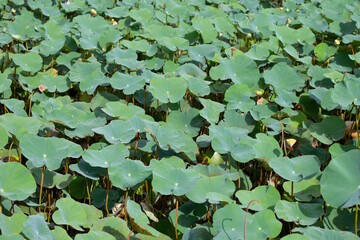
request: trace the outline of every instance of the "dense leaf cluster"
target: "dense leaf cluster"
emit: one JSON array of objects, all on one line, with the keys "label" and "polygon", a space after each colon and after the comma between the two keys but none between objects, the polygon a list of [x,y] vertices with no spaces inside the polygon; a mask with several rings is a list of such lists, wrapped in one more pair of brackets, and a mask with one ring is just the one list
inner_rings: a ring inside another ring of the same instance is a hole
[{"label": "dense leaf cluster", "polygon": [[0,185],[0,239],[135,239],[234,239],[261,240],[265,239],[300,240],[358,239],[358,205],[360,201],[360,152],[359,148],[360,62],[360,2],[352,0],[285,0],[273,1],[251,0],[0,0]]}]

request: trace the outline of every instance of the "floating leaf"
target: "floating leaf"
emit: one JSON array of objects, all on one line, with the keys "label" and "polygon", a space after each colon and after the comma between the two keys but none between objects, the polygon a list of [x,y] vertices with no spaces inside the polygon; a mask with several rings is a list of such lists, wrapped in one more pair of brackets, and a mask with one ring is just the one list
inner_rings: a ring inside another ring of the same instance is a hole
[{"label": "floating leaf", "polygon": [[273,209],[276,204],[280,199],[280,195],[278,191],[272,186],[260,186],[251,191],[241,190],[240,190],[236,192],[236,196],[243,205],[248,205],[252,200],[256,200],[260,203],[254,202],[250,205],[249,209],[256,211],[260,211],[266,209]]}]

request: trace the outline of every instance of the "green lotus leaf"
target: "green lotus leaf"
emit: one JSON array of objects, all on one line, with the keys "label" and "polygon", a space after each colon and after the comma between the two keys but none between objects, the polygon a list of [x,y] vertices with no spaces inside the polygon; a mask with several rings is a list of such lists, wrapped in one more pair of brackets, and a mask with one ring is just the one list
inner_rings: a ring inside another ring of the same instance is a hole
[{"label": "green lotus leaf", "polygon": [[94,240],[98,239],[109,240],[116,240],[116,238],[110,234],[102,231],[95,231],[91,230],[87,233],[83,234],[78,234],[75,236],[75,240]]},{"label": "green lotus leaf", "polygon": [[[182,233],[184,233],[186,229],[191,227],[191,226],[200,220],[206,215],[207,211],[207,209],[204,204],[198,204],[191,202],[186,202],[185,204],[181,205],[178,209],[177,225],[177,229]],[[176,217],[176,209],[174,209],[170,212],[169,217],[171,222],[175,225]]]},{"label": "green lotus leaf", "polygon": [[56,59],[56,63],[59,65],[64,65],[68,68],[70,69],[73,64],[74,64],[75,60],[79,59],[81,56],[81,54],[77,52],[70,52],[66,54],[62,53],[60,53],[60,54]]},{"label": "green lotus leaf", "polygon": [[155,38],[160,45],[165,46],[172,51],[177,51],[178,49],[185,50],[189,45],[189,41],[186,39],[176,36],[171,37],[165,36]]},{"label": "green lotus leaf", "polygon": [[43,75],[40,79],[40,84],[45,86],[49,92],[57,92],[55,91],[61,92],[65,92],[69,89],[71,84],[70,83],[66,76],[59,76]]},{"label": "green lotus leaf", "polygon": [[122,161],[129,155],[129,151],[125,146],[124,144],[120,143],[119,143],[115,145],[111,145],[104,147],[105,148],[99,150],[95,149],[88,149],[83,152],[82,156],[84,161],[94,167],[108,168],[110,166],[119,164]]},{"label": "green lotus leaf", "polygon": [[78,10],[82,10],[87,8],[87,2],[86,4],[85,0],[74,0],[70,2],[72,3],[71,4],[67,4],[62,2],[60,3],[63,10],[64,8],[65,12],[74,12]]},{"label": "green lotus leaf", "polygon": [[76,62],[70,69],[69,75],[70,73],[70,75],[69,79],[73,82],[80,82],[80,90],[88,93],[91,94],[95,91],[96,87],[102,84],[107,80],[105,76],[102,72],[101,69],[101,65],[97,62]]},{"label": "green lotus leaf", "polygon": [[290,45],[294,44],[299,43],[303,45],[309,44],[313,44],[315,41],[315,36],[313,32],[310,29],[306,28],[293,29],[287,26],[278,26],[280,27],[275,27],[274,26],[276,35],[279,39],[284,45]]},{"label": "green lotus leaf", "polygon": [[83,176],[93,180],[99,180],[99,177],[105,175],[105,169],[98,167],[94,167],[92,166],[87,162],[82,159],[78,162],[79,163],[69,165],[69,167],[71,170],[80,174]]},{"label": "green lotus leaf", "polygon": [[288,107],[292,108],[293,107],[293,103],[298,103],[298,97],[297,97],[295,92],[293,91],[280,91],[276,93],[279,95],[275,98],[275,102],[279,105],[283,107]]},{"label": "green lotus leaf", "polygon": [[330,56],[332,50],[331,49],[325,42],[319,44],[315,47],[314,52],[315,56],[317,57],[317,61],[323,62],[327,60]]},{"label": "green lotus leaf", "polygon": [[[95,188],[95,189],[91,191],[90,196],[92,203],[95,207],[100,208],[104,207],[106,204],[106,202],[107,190],[99,187],[100,188]],[[109,190],[107,207],[110,209],[114,207],[114,205],[118,203],[120,197],[119,192],[120,191],[110,190]],[[80,199],[81,199],[88,193],[83,193]],[[86,184],[84,187],[86,188]]]},{"label": "green lotus leaf", "polygon": [[[92,16],[89,14],[83,14],[77,16],[73,18],[73,24],[74,22],[76,24],[76,28],[80,31],[82,35],[87,35],[92,34],[96,38],[100,37],[103,32],[105,32],[109,25],[109,22],[104,19],[103,17],[97,16]],[[87,8],[86,6],[85,9]]]},{"label": "green lotus leaf", "polygon": [[62,164],[62,160],[65,158],[70,157],[76,158],[80,156],[82,152],[82,148],[77,144],[62,138],[58,138],[54,137],[53,138],[41,137],[34,135],[30,134],[25,136],[21,139],[20,146],[22,153],[34,166],[39,168],[46,165],[49,170],[56,170],[60,168]]},{"label": "green lotus leaf", "polygon": [[150,222],[147,216],[141,209],[140,205],[137,203],[129,199],[127,202],[127,209],[133,229],[136,229],[137,232],[146,234],[152,236],[158,236],[160,233],[156,230],[154,228],[150,227]]},{"label": "green lotus leaf", "polygon": [[[199,164],[201,165],[196,165],[192,167],[195,170],[201,174],[208,177],[221,176],[225,176],[233,181],[239,180],[238,179],[239,177],[243,178],[244,176],[240,170],[240,172],[231,172],[230,170],[226,169],[225,169],[221,166],[216,166],[212,164],[210,165],[205,165]],[[242,180],[246,181],[245,179]]]},{"label": "green lotus leaf", "polygon": [[[153,169],[153,179],[152,184],[155,190],[160,193],[164,195],[168,195],[173,194],[176,196],[180,196],[192,190],[196,183],[200,178],[199,174],[195,170],[187,169],[180,169],[161,164],[154,168]],[[151,161],[156,161],[155,159]]]},{"label": "green lotus leaf", "polygon": [[256,154],[256,158],[266,161],[267,163],[272,159],[278,157],[283,156],[283,152],[279,145],[279,143],[272,137],[262,133],[258,133],[257,135],[256,133],[257,143],[253,145]]},{"label": "green lotus leaf", "polygon": [[16,234],[2,234],[1,236],[0,234],[0,239],[3,240],[23,240],[26,239],[22,236],[24,235]]},{"label": "green lotus leaf", "polygon": [[302,89],[305,84],[305,80],[304,76],[299,73],[293,68],[292,68],[288,65],[286,63],[282,62],[277,64],[270,70],[266,70],[263,75],[266,83],[270,84],[274,87],[276,91],[290,91],[294,90],[298,91],[302,90]]},{"label": "green lotus leaf", "polygon": [[123,143],[127,143],[131,141],[135,136],[135,131],[132,127],[131,123],[121,120],[113,120],[107,125],[106,126],[93,129],[93,131],[99,134],[103,134],[106,140],[110,143],[118,143],[119,141]]},{"label": "green lotus leaf", "polygon": [[[359,199],[360,189],[359,191],[360,182],[358,176],[360,170],[358,164],[360,157],[360,150],[350,150],[350,151],[335,157],[330,162],[323,172],[320,182],[321,188],[321,193],[326,202],[332,206],[337,208],[341,207],[342,208],[350,207],[360,203]],[[341,179],[342,184],[340,186],[339,184],[333,185]]]},{"label": "green lotus leaf", "polygon": [[29,216],[25,223],[24,223],[22,231],[27,238],[31,239],[35,239],[44,240],[53,239],[52,234],[45,220],[44,216],[41,212],[40,214],[34,215]]},{"label": "green lotus leaf", "polygon": [[116,117],[123,120],[127,120],[133,116],[139,116],[144,114],[145,113],[144,109],[137,106],[130,103],[131,104],[126,105],[125,103],[118,101],[114,102],[107,102],[105,108],[102,108],[102,111],[109,115],[109,116]]},{"label": "green lotus leaf", "polygon": [[269,209],[273,210],[273,209],[276,204],[280,199],[280,195],[278,191],[272,186],[260,186],[250,191],[242,190],[237,191],[235,195],[243,205],[248,205],[252,200],[256,200],[260,203],[255,202],[248,208],[255,211],[261,211],[265,209]]},{"label": "green lotus leaf", "polygon": [[185,94],[187,87],[186,81],[181,78],[175,77],[167,78],[157,77],[156,77],[151,80],[150,85],[150,89],[149,89],[153,96],[161,102],[166,103],[170,102],[173,103],[177,102],[181,99],[182,99]]},{"label": "green lotus leaf", "polygon": [[[25,41],[29,39],[30,38],[38,38],[40,34],[36,31],[35,27],[41,25],[41,20],[34,17],[34,13],[23,9],[21,12],[21,15],[18,15],[14,17],[14,21],[7,21],[6,33],[10,35],[15,39],[17,39],[21,41]],[[25,2],[24,1],[20,2],[19,1],[19,5],[21,5]]]},{"label": "green lotus leaf", "polygon": [[348,79],[347,79],[336,84],[334,88],[331,92],[331,98],[334,102],[339,104],[344,107],[348,107],[349,106],[353,103],[358,106],[360,105],[360,99],[358,95],[359,90],[360,92],[360,87],[359,78],[355,78],[353,77]]},{"label": "green lotus leaf", "polygon": [[354,55],[349,55],[349,58],[352,60],[358,62],[356,63],[360,63],[360,52],[358,52]]},{"label": "green lotus leaf", "polygon": [[115,89],[123,90],[123,93],[126,95],[134,94],[137,90],[143,89],[143,88],[145,84],[145,80],[142,76],[132,75],[127,75],[122,73],[116,72],[115,72],[110,81],[111,86]]},{"label": "green lotus leaf", "polygon": [[203,72],[200,68],[193,64],[187,63],[184,64],[180,66],[180,67],[176,69],[176,73],[182,77],[185,75],[189,75],[194,77],[203,79],[206,77],[206,73]]},{"label": "green lotus leaf", "polygon": [[333,89],[327,89],[322,87],[318,87],[315,89],[311,89],[309,92],[309,96],[313,99],[318,103],[320,104],[323,109],[328,110],[332,110],[340,105],[338,103],[333,101],[332,96]]},{"label": "green lotus leaf", "polygon": [[295,182],[287,181],[283,183],[283,187],[286,192],[287,192],[290,197],[292,189],[291,191],[292,186],[291,186],[293,183],[293,194],[294,198],[300,201],[310,201],[313,197],[317,198],[321,195],[320,190],[320,183],[317,176],[307,180],[303,180],[299,182]]},{"label": "green lotus leaf", "polygon": [[41,185],[41,181],[42,183],[44,188],[54,188],[55,186],[59,189],[62,189],[68,186],[72,180],[73,179],[71,175],[69,174],[65,174],[65,175],[52,171],[50,171],[46,169],[44,171],[44,175],[42,175],[42,170],[38,168],[32,170],[32,174],[37,184]]},{"label": "green lotus leaf", "polygon": [[58,8],[57,5],[49,4],[49,2],[45,0],[39,0],[35,1],[33,0],[29,0],[31,1],[27,1],[27,3],[31,9],[36,10],[36,9],[40,9],[43,15],[44,14],[46,16],[56,17],[61,15],[61,13]]},{"label": "green lotus leaf", "polygon": [[211,83],[200,78],[194,77],[187,75],[185,75],[181,77],[184,79],[185,79],[189,89],[192,93],[198,96],[204,96],[208,95],[211,91],[209,85]]},{"label": "green lotus leaf", "polygon": [[250,49],[245,55],[250,58],[254,60],[259,60],[263,61],[267,59],[270,53],[268,49],[268,48],[264,47],[266,46],[258,45],[254,44]]},{"label": "green lotus leaf", "polygon": [[327,229],[323,229],[318,227],[312,226],[310,226],[306,228],[296,228],[292,230],[295,232],[300,232],[304,235],[310,239],[314,239],[325,240],[329,239],[336,240],[356,240],[360,239],[359,237],[354,234],[350,232],[340,231],[336,231]]},{"label": "green lotus leaf", "polygon": [[293,202],[289,202],[281,200],[276,204],[275,209],[277,217],[282,219],[288,222],[295,222],[296,224],[307,225],[311,225],[315,223],[320,217],[324,212],[322,205],[322,203],[309,203]]},{"label": "green lotus leaf", "polygon": [[247,112],[251,110],[255,105],[255,102],[250,98],[255,94],[253,94],[248,86],[244,84],[233,84],[231,87],[226,90],[224,99],[227,103],[227,109],[238,109],[243,112]]},{"label": "green lotus leaf", "polygon": [[[246,85],[253,91],[258,90],[258,83],[260,76],[259,70],[256,64],[253,60],[246,56],[242,55],[238,55],[231,59],[224,58],[220,60],[220,64],[218,66],[210,68],[210,77],[215,80],[224,80],[231,79],[235,83],[241,83]],[[246,72],[246,74],[243,73]]]},{"label": "green lotus leaf", "polygon": [[17,116],[11,113],[7,113],[9,114],[4,114],[0,116],[0,125],[2,125],[8,132],[13,134],[20,140],[24,135],[29,134],[37,134],[39,129],[40,129],[41,124],[40,120],[34,117],[23,117]]},{"label": "green lotus leaf", "polygon": [[198,44],[200,45],[190,46],[188,48],[188,53],[190,58],[194,60],[199,62],[204,63],[206,59],[210,60],[214,58],[216,52],[218,52],[218,51],[217,47],[211,44]]},{"label": "green lotus leaf", "polygon": [[8,79],[9,73],[10,75],[12,70],[11,68],[7,68],[3,73],[0,73],[0,93],[2,93],[7,90],[9,90],[12,83],[12,80],[10,79]]},{"label": "green lotus leaf", "polygon": [[0,195],[5,197],[13,201],[20,201],[24,200],[34,193],[36,189],[36,184],[34,179],[28,169],[19,163],[15,162],[9,162],[4,164],[0,164]]},{"label": "green lotus leaf", "polygon": [[[234,204],[229,204],[224,207],[218,210],[214,213],[213,220],[213,227],[218,231],[216,236],[212,239],[220,240],[221,239],[236,239],[243,238],[244,234],[245,215],[245,211],[242,209],[240,205]],[[249,214],[247,215],[246,232],[246,239],[256,239],[263,240],[267,239],[267,235],[261,228],[257,223],[253,215]],[[267,223],[270,224],[270,222]]]},{"label": "green lotus leaf", "polygon": [[216,38],[218,34],[216,30],[210,20],[205,18],[197,18],[197,17],[192,19],[192,23],[195,29],[200,32],[204,43],[211,43]]},{"label": "green lotus leaf", "polygon": [[12,58],[12,59],[16,65],[18,65],[25,71],[31,72],[34,73],[42,69],[43,61],[41,56],[37,53],[33,52],[28,52],[30,53],[20,54],[14,54]]},{"label": "green lotus leaf", "polygon": [[274,104],[258,104],[260,105],[256,105],[250,112],[252,117],[257,121],[271,117],[272,115],[278,111],[277,106]]},{"label": "green lotus leaf", "polygon": [[121,34],[118,30],[116,26],[112,27],[111,27],[102,33],[102,34],[99,38],[99,45],[104,49],[106,49],[106,46],[109,45],[113,44],[117,42],[122,38]]},{"label": "green lotus leaf", "polygon": [[63,47],[65,43],[65,33],[59,25],[55,22],[48,21],[48,22],[43,25],[45,30],[45,32],[46,40],[41,41],[41,43],[39,47],[40,51],[40,53],[46,56],[53,55],[60,51]]},{"label": "green lotus leaf", "polygon": [[312,136],[316,138],[321,142],[328,145],[332,144],[334,140],[335,141],[339,140],[344,137],[345,133],[346,125],[344,121],[340,118],[336,116],[330,116],[326,118],[321,122],[311,124],[309,128],[310,131]]},{"label": "green lotus leaf", "polygon": [[72,240],[69,235],[68,235],[66,230],[61,227],[57,226],[55,226],[55,229],[51,231],[53,238],[53,239],[60,240]]},{"label": "green lotus leaf", "polygon": [[[337,208],[327,207],[326,210],[326,215],[324,216],[323,223],[324,227],[327,229],[335,230],[340,231],[350,231],[352,232],[355,228],[355,224],[353,220],[354,218],[355,220],[355,211],[351,212],[350,210],[345,208],[341,209]],[[359,230],[360,226],[359,223],[357,228]]]},{"label": "green lotus leaf", "polygon": [[268,209],[255,213],[253,216],[255,222],[259,225],[258,229],[266,234],[268,238],[276,238],[280,233],[282,229],[282,224],[276,217],[273,211]]},{"label": "green lotus leaf", "polygon": [[296,234],[292,234],[286,235],[287,236],[281,238],[280,240],[310,240],[309,238],[301,234],[295,233]]},{"label": "green lotus leaf", "polygon": [[127,223],[122,218],[114,217],[106,217],[94,223],[91,228],[92,231],[101,231],[109,233],[117,239],[125,239],[129,236],[130,231],[127,226]]},{"label": "green lotus leaf", "polygon": [[27,216],[24,214],[20,212],[21,213],[15,213],[10,217],[6,216],[3,214],[0,215],[0,227],[2,235],[11,234],[17,234],[21,233],[23,226],[24,222],[27,220]]},{"label": "green lotus leaf", "polygon": [[123,40],[122,39],[121,44],[130,49],[132,49],[136,51],[144,52],[148,52],[150,50],[151,46],[151,45],[148,41],[144,39],[140,39],[140,40],[135,39],[131,41],[127,40]]},{"label": "green lotus leaf", "polygon": [[123,159],[117,163],[109,166],[109,176],[114,186],[118,187],[124,190],[133,187],[138,184],[142,182],[151,175],[151,170],[146,167],[141,161],[137,160]]},{"label": "green lotus leaf", "polygon": [[206,119],[209,123],[214,124],[218,122],[220,113],[224,111],[225,109],[224,105],[220,103],[207,99],[200,98],[199,100],[204,107],[200,112],[199,112],[202,117]]},{"label": "green lotus leaf", "polygon": [[7,108],[13,112],[17,116],[23,117],[27,117],[27,114],[24,109],[25,105],[24,101],[23,101],[16,99],[13,98],[9,99],[4,99],[0,100],[0,103],[5,104]]},{"label": "green lotus leaf", "polygon": [[[209,226],[197,225],[194,227],[185,229],[184,234],[183,232],[182,240],[188,240],[195,239],[202,240],[213,239],[214,235],[210,232]],[[180,227],[181,226],[177,227],[180,228]]]},{"label": "green lotus leaf", "polygon": [[52,217],[55,223],[59,225],[69,225],[75,229],[79,231],[83,231],[82,227],[88,228],[102,217],[102,212],[93,206],[88,205],[77,202],[70,198],[62,198],[56,201],[56,206],[58,209],[53,213]]},{"label": "green lotus leaf", "polygon": [[198,110],[194,108],[191,108],[187,111],[172,111],[168,116],[168,125],[177,130],[182,131],[186,134],[190,135],[192,137],[196,137],[198,134],[201,127],[203,123],[203,119],[201,118],[199,114],[199,110]]},{"label": "green lotus leaf", "polygon": [[294,157],[296,158],[281,157],[275,158],[271,160],[269,164],[274,170],[278,174],[282,177],[288,180],[295,182],[300,182],[300,181],[313,178],[319,171],[320,167],[320,161],[317,156],[313,155],[303,155],[305,156]]},{"label": "green lotus leaf", "polygon": [[223,195],[226,197],[230,198],[233,194],[235,190],[235,185],[232,180],[231,180],[226,176],[212,176],[214,177],[201,176],[200,180],[195,184],[191,191],[187,192],[186,195],[192,202],[199,203],[203,203],[208,201],[212,204],[217,204],[218,202],[216,198],[207,198],[208,193],[215,193]]},{"label": "green lotus leaf", "polygon": [[136,51],[132,49],[126,49],[126,50],[118,48],[114,48],[114,49],[110,51],[106,54],[106,58],[108,62],[114,62],[120,65],[122,65],[130,69],[135,70],[140,69],[143,67],[144,63],[143,61],[137,61],[138,56],[137,55]]}]

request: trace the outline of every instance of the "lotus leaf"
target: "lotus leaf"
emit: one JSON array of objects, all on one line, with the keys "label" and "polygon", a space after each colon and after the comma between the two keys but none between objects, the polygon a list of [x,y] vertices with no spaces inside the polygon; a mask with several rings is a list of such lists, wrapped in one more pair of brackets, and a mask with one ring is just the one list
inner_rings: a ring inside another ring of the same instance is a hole
[{"label": "lotus leaf", "polygon": [[48,226],[46,222],[45,221],[43,214],[39,213],[41,214],[29,216],[28,218],[23,225],[23,227],[22,231],[27,238],[32,239],[37,239],[41,240],[50,239],[54,239]]},{"label": "lotus leaf", "polygon": [[0,164],[0,195],[5,197],[13,201],[20,201],[24,200],[34,193],[36,189],[36,184],[34,179],[28,169],[24,166],[19,163],[15,162],[7,162],[9,163]]},{"label": "lotus leaf", "polygon": [[[173,194],[176,196],[180,196],[185,194],[193,189],[196,183],[200,179],[200,175],[195,170],[187,169],[180,169],[161,164],[154,168],[153,169],[153,180],[152,182],[154,189],[162,194],[167,195]],[[151,161],[156,161],[155,159]]]},{"label": "lotus leaf", "polygon": [[309,129],[310,131],[312,136],[316,138],[321,142],[329,145],[333,143],[333,141],[335,141],[339,140],[344,137],[345,133],[346,126],[344,121],[340,118],[335,116],[332,116],[325,118],[322,122],[318,123],[314,123],[310,125]]},{"label": "lotus leaf", "polygon": [[318,172],[320,168],[320,161],[317,156],[313,155],[306,155],[293,158],[283,157],[273,158],[269,164],[274,170],[277,173],[282,177],[288,180],[296,182],[300,182],[300,181],[313,178]]},{"label": "lotus leaf", "polygon": [[80,156],[82,152],[80,145],[76,144],[65,139],[59,138],[51,138],[41,137],[34,135],[30,134],[23,137],[20,143],[20,147],[24,156],[28,158],[35,167],[41,167],[46,165],[49,170],[56,170],[60,168],[62,164],[62,160],[67,157],[71,157],[76,158]]},{"label": "lotus leaf", "polygon": [[102,212],[94,207],[89,205],[80,203],[70,198],[62,198],[56,201],[56,206],[58,209],[53,213],[52,217],[55,223],[61,225],[69,225],[75,229],[79,231],[83,231],[82,227],[88,228],[94,223],[102,217]]},{"label": "lotus leaf", "polygon": [[145,179],[151,175],[151,170],[146,167],[141,161],[137,160],[124,159],[116,163],[109,166],[109,176],[114,186],[118,187],[125,190],[138,184],[145,180]]},{"label": "lotus leaf", "polygon": [[93,240],[98,239],[111,240],[115,240],[116,238],[108,233],[101,231],[92,231],[92,230],[85,234],[78,234],[75,236],[75,240]]},{"label": "lotus leaf", "polygon": [[327,229],[323,229],[318,227],[312,226],[305,228],[297,228],[293,229],[293,231],[300,232],[304,235],[310,239],[318,239],[323,240],[327,239],[340,240],[354,240],[359,239],[359,237],[350,232],[340,231],[336,231]]},{"label": "lotus leaf", "polygon": [[15,213],[10,217],[6,216],[3,214],[0,215],[0,227],[2,235],[11,234],[17,234],[21,233],[23,226],[24,223],[27,219],[26,215],[22,213]]},{"label": "lotus leaf", "polygon": [[24,71],[28,71],[34,73],[42,69],[43,61],[40,55],[34,52],[29,52],[31,53],[21,54],[15,54],[12,59],[16,65],[19,65]]},{"label": "lotus leaf", "polygon": [[129,151],[128,150],[122,143],[119,143],[115,145],[111,145],[104,147],[105,148],[99,150],[95,149],[89,149],[84,151],[82,155],[84,161],[94,167],[98,167],[107,168],[112,165],[116,165],[118,164],[122,161],[129,155]]},{"label": "lotus leaf", "polygon": [[[350,207],[360,203],[359,200],[359,184],[360,186],[359,178],[355,177],[360,170],[358,165],[358,161],[360,156],[359,150],[350,150],[350,151],[340,155],[336,156],[329,164],[325,169],[322,174],[320,181],[321,189],[321,193],[327,203],[334,207],[340,208]],[[341,185],[334,183],[339,181],[340,178],[342,183]]]},{"label": "lotus leaf", "polygon": [[[186,195],[190,200],[196,203],[203,203],[207,201],[212,204],[215,204],[219,202],[217,199],[220,193],[222,199],[228,200],[233,194],[235,190],[235,185],[228,177],[224,176],[213,176],[209,177],[205,176],[201,176],[201,177],[194,186],[191,191],[187,192]],[[214,193],[216,195],[207,195]]]},{"label": "lotus leaf", "polygon": [[[187,202],[179,207],[178,211],[178,215],[177,228],[180,232],[184,233],[186,229],[191,227],[194,224],[205,216],[207,212],[207,210],[204,204],[198,204],[191,202]],[[169,215],[170,219],[174,226],[176,219],[176,209],[175,209],[171,211]]]},{"label": "lotus leaf", "polygon": [[323,213],[324,212],[321,203],[309,203],[293,202],[289,202],[282,200],[281,200],[276,204],[275,209],[277,217],[282,219],[288,222],[295,222],[296,224],[307,225],[311,225],[315,223]]},{"label": "lotus leaf", "polygon": [[131,123],[129,122],[124,121],[120,120],[113,120],[107,125],[103,127],[100,127],[92,129],[95,133],[102,134],[103,134],[106,140],[110,143],[118,143],[119,141],[122,143],[127,143],[131,141],[135,136],[135,129],[133,129]]},{"label": "lotus leaf", "polygon": [[272,186],[260,186],[251,191],[241,190],[237,191],[235,195],[243,205],[248,205],[252,200],[256,200],[260,203],[254,202],[254,203],[250,205],[249,209],[256,211],[261,211],[265,209],[273,209],[276,204],[280,199],[280,195],[278,191]]},{"label": "lotus leaf", "polygon": [[94,223],[91,228],[92,231],[101,231],[109,233],[117,239],[126,239],[130,232],[125,221],[123,219],[115,217],[106,217]]},{"label": "lotus leaf", "polygon": [[162,102],[167,103],[169,102],[174,103],[179,101],[185,94],[187,87],[186,81],[181,78],[176,77],[168,78],[156,77],[150,81],[150,91],[154,97],[155,98]]},{"label": "lotus leaf", "polygon": [[[255,62],[247,56],[242,55],[238,55],[232,59],[226,59],[228,58],[221,59],[220,63],[218,66],[211,68],[210,73],[210,77],[215,80],[219,79],[222,80],[231,79],[235,83],[241,83],[246,85],[253,91],[258,90],[258,83],[260,76],[260,74]],[[243,73],[246,72],[246,74]]]}]

